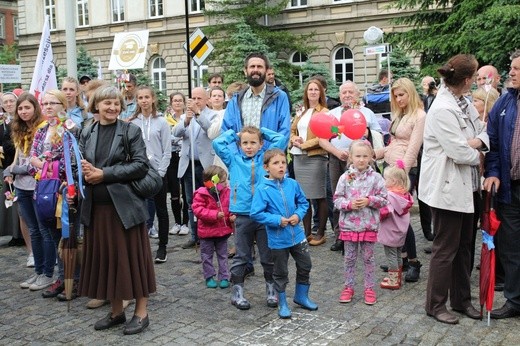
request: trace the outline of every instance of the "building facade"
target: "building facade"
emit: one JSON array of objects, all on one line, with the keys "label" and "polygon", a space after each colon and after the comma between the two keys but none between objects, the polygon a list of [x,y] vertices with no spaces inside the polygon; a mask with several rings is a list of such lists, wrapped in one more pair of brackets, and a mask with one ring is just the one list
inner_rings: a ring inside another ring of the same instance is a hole
[{"label": "building facade", "polygon": [[[185,13],[184,0],[18,0],[19,20],[19,44],[23,86],[28,86],[32,75],[45,15],[49,15],[55,64],[59,67],[66,68],[65,26],[64,1],[76,1],[76,43],[86,48],[91,57],[100,58],[105,79],[114,79],[118,71],[108,71],[114,34],[149,29],[149,37],[145,67],[156,86],[167,93],[174,91],[186,91],[188,84],[186,53],[183,48],[186,38]],[[381,28],[386,32],[400,29],[393,26],[389,20],[403,14],[389,8],[391,1],[385,0],[288,0],[287,7],[280,16],[265,19],[266,25],[272,26],[274,30],[280,28],[303,34],[314,33],[311,44],[319,48],[308,57],[295,52],[289,55],[288,60],[298,65],[306,60],[327,65],[338,84],[346,80],[353,80],[360,85],[373,82],[378,72],[380,55],[365,55],[366,44],[362,35],[371,25]],[[188,6],[190,31],[210,25],[210,21],[204,14],[204,0],[188,0]],[[192,68],[193,84],[200,85],[205,82],[199,77],[206,72],[219,72],[218,65]]]},{"label": "building facade", "polygon": [[19,33],[18,18],[18,9],[16,0],[6,1],[2,0],[0,3],[0,46],[6,45],[10,45],[16,42],[18,38]]}]

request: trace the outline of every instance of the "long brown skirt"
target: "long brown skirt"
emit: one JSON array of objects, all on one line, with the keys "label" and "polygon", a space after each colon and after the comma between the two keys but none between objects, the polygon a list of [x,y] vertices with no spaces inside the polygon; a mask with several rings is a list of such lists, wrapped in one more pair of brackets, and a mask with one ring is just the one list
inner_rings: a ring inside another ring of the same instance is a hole
[{"label": "long brown skirt", "polygon": [[113,205],[93,205],[93,210],[90,227],[85,229],[84,236],[82,265],[80,279],[80,295],[103,300],[128,300],[147,297],[156,290],[156,283],[151,251],[147,231],[144,223],[127,230],[126,231]]}]

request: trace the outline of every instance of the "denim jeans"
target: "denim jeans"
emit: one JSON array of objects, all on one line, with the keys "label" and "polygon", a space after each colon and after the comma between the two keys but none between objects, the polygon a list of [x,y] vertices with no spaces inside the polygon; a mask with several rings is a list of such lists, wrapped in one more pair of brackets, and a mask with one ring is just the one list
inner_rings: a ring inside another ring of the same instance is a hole
[{"label": "denim jeans", "polygon": [[42,225],[38,220],[36,210],[36,203],[33,198],[34,192],[33,190],[23,190],[16,188],[16,194],[18,201],[20,215],[26,223],[29,230],[34,259],[35,261],[35,272],[38,274],[44,274],[49,277],[53,277],[56,255],[55,244],[51,233],[51,229]]}]

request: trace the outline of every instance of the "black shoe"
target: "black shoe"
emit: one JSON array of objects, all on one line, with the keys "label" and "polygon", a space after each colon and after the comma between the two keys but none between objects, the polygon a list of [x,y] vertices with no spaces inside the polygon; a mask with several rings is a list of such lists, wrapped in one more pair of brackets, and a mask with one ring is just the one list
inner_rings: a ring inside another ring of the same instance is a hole
[{"label": "black shoe", "polygon": [[156,252],[155,263],[163,263],[167,261],[167,256],[166,247],[162,246],[160,246]]},{"label": "black shoe", "polygon": [[113,317],[111,312],[109,312],[107,316],[100,320],[95,323],[94,328],[96,330],[103,330],[108,329],[114,326],[125,323],[126,321],[126,317],[124,311],[121,313]]},{"label": "black shoe", "polygon": [[331,251],[340,251],[344,249],[344,243],[343,241],[338,239],[335,242],[330,248]]},{"label": "black shoe", "polygon": [[15,238],[14,237],[8,242],[8,246],[10,247],[17,246],[25,246],[25,242],[23,238]]},{"label": "black shoe", "polygon": [[414,261],[416,262],[408,262],[409,266],[405,276],[405,281],[408,282],[416,282],[419,280],[420,274],[420,269],[423,265],[418,261]]},{"label": "black shoe", "polygon": [[145,328],[149,326],[149,321],[148,314],[145,318],[141,318],[136,315],[134,315],[130,321],[125,325],[123,333],[126,335],[138,334],[138,333],[142,332]]},{"label": "black shoe", "polygon": [[501,308],[497,309],[491,311],[490,316],[491,318],[496,319],[502,319],[520,316],[520,311],[515,309],[512,305],[512,304],[506,301],[506,302]]},{"label": "black shoe", "polygon": [[[57,295],[57,299],[60,301],[69,301],[69,299],[67,299],[65,292],[63,292]],[[74,300],[74,299],[78,298],[78,296],[77,289],[73,289],[70,300]]]},{"label": "black shoe", "polygon": [[194,248],[196,246],[197,242],[195,240],[191,239],[189,240],[181,246],[184,249]]},{"label": "black shoe", "polygon": [[497,282],[494,287],[494,291],[496,291],[500,292],[504,290],[504,283],[502,282]]},{"label": "black shoe", "polygon": [[431,254],[432,252],[432,248],[433,247],[429,246],[425,248],[424,247],[424,252],[427,254]]},{"label": "black shoe", "polygon": [[384,272],[388,272],[389,267],[386,265],[380,265],[380,267],[383,271]]},{"label": "black shoe", "polygon": [[56,282],[47,289],[42,292],[42,297],[45,298],[52,298],[57,296],[64,291],[64,284],[59,278]]},{"label": "black shoe", "polygon": [[244,278],[246,278],[250,276],[254,276],[255,274],[255,270],[253,265],[249,265],[249,263],[246,267],[244,274]]}]

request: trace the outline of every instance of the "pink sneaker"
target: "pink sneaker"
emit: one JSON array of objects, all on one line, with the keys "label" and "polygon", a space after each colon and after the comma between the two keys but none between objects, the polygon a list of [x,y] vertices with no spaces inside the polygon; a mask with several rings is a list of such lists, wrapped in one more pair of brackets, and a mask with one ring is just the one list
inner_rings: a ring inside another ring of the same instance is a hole
[{"label": "pink sneaker", "polygon": [[370,305],[372,305],[376,303],[377,302],[376,295],[375,291],[372,289],[365,289],[364,294],[365,300],[365,304]]},{"label": "pink sneaker", "polygon": [[341,303],[347,303],[351,302],[352,298],[354,294],[354,290],[353,289],[349,287],[345,287],[341,293],[339,301]]}]

